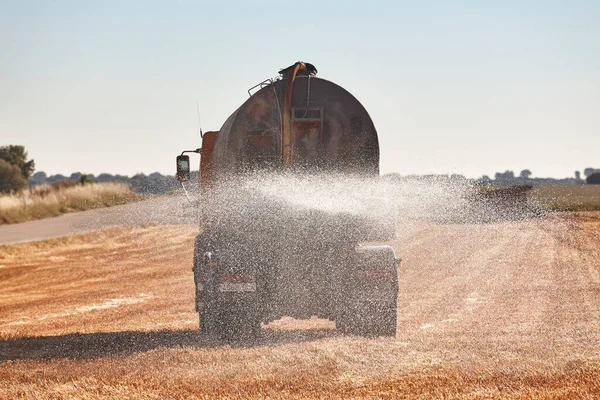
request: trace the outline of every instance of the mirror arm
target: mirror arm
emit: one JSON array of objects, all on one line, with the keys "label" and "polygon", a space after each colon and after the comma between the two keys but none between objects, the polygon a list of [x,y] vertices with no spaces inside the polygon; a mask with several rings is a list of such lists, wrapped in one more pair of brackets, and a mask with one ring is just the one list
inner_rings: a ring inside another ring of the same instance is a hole
[{"label": "mirror arm", "polygon": [[194,150],[187,150],[181,151],[183,152],[179,155],[184,155],[186,153],[195,153],[200,154],[201,152],[201,148],[198,148]]}]

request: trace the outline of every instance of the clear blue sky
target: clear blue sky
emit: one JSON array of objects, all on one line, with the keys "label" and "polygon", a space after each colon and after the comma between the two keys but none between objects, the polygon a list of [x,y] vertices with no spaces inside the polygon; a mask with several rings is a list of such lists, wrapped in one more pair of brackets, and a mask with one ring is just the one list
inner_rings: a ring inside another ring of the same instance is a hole
[{"label": "clear blue sky", "polygon": [[417,173],[462,173],[468,176],[493,175],[496,171],[530,169],[535,176],[566,177],[586,167],[600,168],[600,1],[425,1],[421,2],[339,1],[209,2],[187,1],[0,1],[0,145],[24,144],[38,169],[51,174],[76,172],[133,174],[158,172],[173,174],[174,158],[182,149],[199,147],[196,102],[200,102],[203,130],[216,130],[247,97],[246,89],[300,59],[312,63],[319,69],[319,76],[334,81],[351,91],[369,111],[380,134],[382,172]]}]

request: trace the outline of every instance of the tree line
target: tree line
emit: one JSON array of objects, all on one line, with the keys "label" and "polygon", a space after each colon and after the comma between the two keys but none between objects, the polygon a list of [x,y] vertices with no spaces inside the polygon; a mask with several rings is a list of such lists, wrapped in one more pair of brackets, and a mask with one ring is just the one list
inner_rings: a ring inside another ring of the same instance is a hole
[{"label": "tree line", "polygon": [[[83,183],[92,182],[121,182],[129,184],[136,192],[143,194],[158,194],[167,193],[180,186],[173,176],[161,174],[157,172],[148,175],[142,174],[137,174],[131,177],[120,175],[113,175],[105,173],[96,176],[79,172],[66,176],[59,174],[49,176],[44,172],[33,173],[35,169],[35,161],[29,158],[24,146],[16,145],[9,145],[0,147],[0,193],[11,193],[18,192],[28,187],[43,184],[49,184],[69,180]],[[481,185],[518,185],[525,184],[529,185],[560,184],[600,184],[600,169],[588,167],[583,170],[584,180],[579,171],[575,171],[574,177],[561,179],[545,178],[532,178],[532,172],[528,169],[524,169],[517,175],[512,171],[499,172],[495,174],[493,179],[485,174],[474,182]],[[467,179],[461,175],[454,174],[446,177],[453,179]],[[391,176],[402,177],[398,174],[387,174]],[[196,182],[193,176],[190,182]]]},{"label": "tree line", "polygon": [[109,182],[119,182],[129,184],[134,191],[141,194],[162,194],[167,193],[180,186],[174,176],[167,175],[163,175],[157,172],[147,175],[141,173],[130,177],[122,175],[115,175],[103,173],[96,176],[93,174],[86,174],[79,172],[73,173],[69,176],[65,176],[60,174],[52,175],[48,175],[44,172],[38,172],[29,177],[29,185],[32,186],[43,184],[54,184],[58,182],[69,180],[79,182],[90,182],[94,183]]},{"label": "tree line", "polygon": [[495,173],[493,177],[485,175],[475,179],[466,178],[465,175],[455,174],[403,175],[396,173],[389,173],[384,175],[384,177],[398,180],[429,179],[433,181],[459,181],[468,182],[477,186],[501,186],[505,187],[510,186],[539,185],[569,185],[592,184],[600,184],[600,169],[586,168],[584,172],[585,179],[582,179],[580,171],[575,171],[574,176],[560,179],[532,177],[532,172],[528,169],[522,170],[518,175],[510,170]]},{"label": "tree line", "polygon": [[[574,177],[561,179],[547,178],[532,178],[532,172],[528,169],[523,169],[517,177],[513,171],[507,170],[504,172],[495,173],[494,178],[494,183],[507,185],[510,184],[517,185],[522,183],[535,185],[546,184],[582,184],[586,183],[591,184],[596,184],[600,183],[600,169],[598,169],[589,167],[584,169],[584,173],[585,179],[582,179],[580,171],[574,171]],[[478,180],[485,184],[492,182],[491,178],[485,175]]]},{"label": "tree line", "polygon": [[43,171],[34,173],[35,169],[35,160],[30,159],[24,146],[18,145],[0,146],[0,193],[17,193],[28,187],[43,184],[52,184],[69,180],[82,183],[107,182],[120,182],[128,184],[138,193],[145,194],[156,194],[167,193],[179,186],[174,176],[164,175],[157,172],[148,175],[142,174],[137,174],[132,177],[103,173],[96,176],[79,172],[66,176],[59,174],[49,176]]}]

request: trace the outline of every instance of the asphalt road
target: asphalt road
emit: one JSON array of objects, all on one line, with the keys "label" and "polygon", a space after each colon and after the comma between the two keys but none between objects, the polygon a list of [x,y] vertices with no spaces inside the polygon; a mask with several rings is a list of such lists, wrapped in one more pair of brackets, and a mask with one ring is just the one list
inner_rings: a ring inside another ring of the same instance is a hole
[{"label": "asphalt road", "polygon": [[57,217],[16,224],[0,225],[0,245],[35,241],[67,236],[121,225],[166,224],[197,224],[195,209],[183,196],[164,196],[124,205],[67,214]]}]

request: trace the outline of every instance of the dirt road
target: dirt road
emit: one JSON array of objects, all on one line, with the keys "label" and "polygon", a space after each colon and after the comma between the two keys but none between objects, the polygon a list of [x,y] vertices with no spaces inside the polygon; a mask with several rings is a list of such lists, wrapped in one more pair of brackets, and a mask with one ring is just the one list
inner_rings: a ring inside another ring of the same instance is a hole
[{"label": "dirt road", "polygon": [[160,226],[145,228],[120,228],[51,242],[0,247],[0,398],[26,397],[53,398],[81,397],[92,398],[238,397],[337,398],[367,397],[388,398],[600,398],[600,218],[596,213],[577,217],[482,224],[456,224],[408,223],[400,226],[401,239],[394,244],[401,258],[398,335],[395,339],[364,339],[338,336],[330,321],[276,321],[264,329],[264,336],[258,343],[227,346],[205,340],[196,333],[196,315],[193,309],[193,282],[190,266],[194,230],[190,227]]}]

